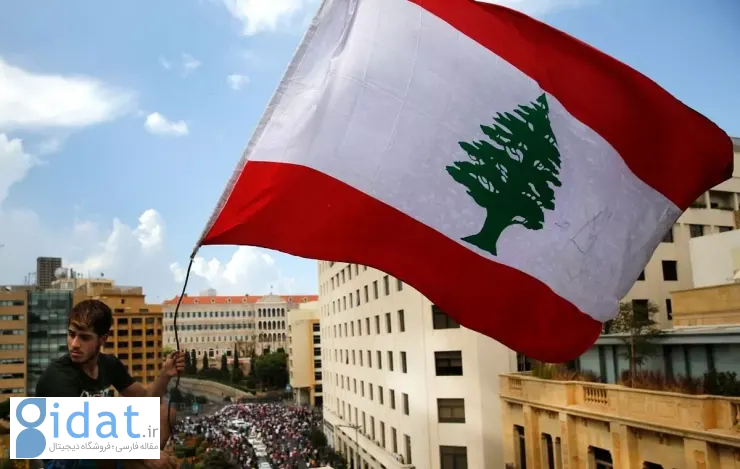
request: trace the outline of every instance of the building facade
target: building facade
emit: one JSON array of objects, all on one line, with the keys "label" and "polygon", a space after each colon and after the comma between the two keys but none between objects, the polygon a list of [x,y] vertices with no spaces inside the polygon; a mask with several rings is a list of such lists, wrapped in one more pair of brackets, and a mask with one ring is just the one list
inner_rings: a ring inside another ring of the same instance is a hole
[{"label": "building facade", "polygon": [[288,312],[288,329],[289,383],[292,389],[295,404],[322,407],[323,399],[320,315],[318,309],[318,302],[313,302]]},{"label": "building facade", "polygon": [[36,276],[36,284],[41,290],[50,288],[52,283],[56,279],[55,274],[56,270],[62,267],[62,259],[57,257],[37,257]]},{"label": "building facade", "polygon": [[625,297],[623,301],[635,301],[639,303],[652,302],[661,310],[655,319],[664,327],[671,327],[673,311],[670,295],[673,291],[690,289],[694,286],[690,248],[690,241],[695,238],[729,231],[737,229],[740,218],[740,139],[734,138],[733,142],[735,151],[735,171],[733,177],[703,194],[684,212],[656,250],[639,279]]},{"label": "building facade", "polygon": [[0,293],[0,329],[2,333],[0,337],[0,402],[12,396],[18,397],[26,395],[27,382],[28,314],[28,291],[18,289],[9,291],[2,289]]},{"label": "building facade", "polygon": [[[320,261],[318,267],[319,271],[324,430],[331,445],[344,454],[355,468],[394,469],[405,468],[448,469],[457,467],[486,468],[503,468],[501,406],[496,394],[499,388],[499,374],[516,370],[516,353],[489,338],[460,326],[416,290],[382,272],[361,265]],[[487,302],[481,301],[481,314],[486,314]]]},{"label": "building facade", "polygon": [[163,348],[163,321],[162,304],[147,304],[142,287],[136,286],[117,286],[111,279],[88,279],[74,290],[74,304],[86,299],[96,299],[105,303],[113,312],[112,334],[103,349],[105,353],[116,355],[127,366],[129,373],[135,381],[146,385],[155,381],[160,374],[164,358],[162,354]]},{"label": "building facade", "polygon": [[740,464],[740,399],[646,390],[598,383],[546,380],[520,374],[509,374],[501,377],[502,416],[504,432],[503,439],[506,467],[510,469],[736,469]]},{"label": "building facade", "polygon": [[[182,350],[195,350],[198,363],[202,363],[202,354],[208,354],[209,366],[220,367],[219,358],[225,353],[231,363],[234,347],[240,349],[240,356],[247,357],[251,349],[259,355],[268,350],[287,349],[287,312],[304,303],[317,301],[317,295],[215,296],[184,296],[181,302],[177,320],[178,336]],[[174,349],[176,345],[175,334],[174,313],[179,297],[164,301],[164,345]]]}]

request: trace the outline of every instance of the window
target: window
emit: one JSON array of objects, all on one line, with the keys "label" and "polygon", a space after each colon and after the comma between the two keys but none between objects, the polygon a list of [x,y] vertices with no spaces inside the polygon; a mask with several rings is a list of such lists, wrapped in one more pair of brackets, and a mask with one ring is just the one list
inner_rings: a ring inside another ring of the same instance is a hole
[{"label": "window", "polygon": [[389,395],[390,405],[391,409],[395,409],[396,407],[395,391],[391,389],[389,389]]},{"label": "window", "polygon": [[435,360],[436,376],[463,376],[463,369],[461,351],[439,351],[435,353]]},{"label": "window", "polygon": [[691,238],[700,237],[704,235],[704,225],[700,225],[690,224],[689,226],[690,232],[690,236]]},{"label": "window", "polygon": [[412,464],[411,440],[410,436],[406,435],[405,435],[405,458],[404,463],[410,465]]},{"label": "window", "polygon": [[402,397],[403,411],[405,415],[409,415],[409,399],[408,394],[404,393],[403,392]]},{"label": "window", "polygon": [[465,414],[464,399],[437,399],[438,413],[438,419],[439,423],[465,423]]},{"label": "window", "polygon": [[368,367],[371,368],[372,368],[372,355],[370,350],[368,350],[367,353],[367,357]]},{"label": "window", "polygon": [[458,446],[440,446],[440,469],[468,469],[467,460],[467,448]]},{"label": "window", "polygon": [[379,297],[378,282],[374,280],[373,285],[374,295],[374,299],[378,299]]},{"label": "window", "polygon": [[391,332],[392,334],[392,327],[391,323],[392,321],[391,317],[391,313],[386,313],[385,316],[386,328],[386,332],[390,334]]},{"label": "window", "polygon": [[368,303],[369,301],[369,289],[367,285],[365,285],[364,288],[364,293],[365,303]]},{"label": "window", "polygon": [[377,351],[377,365],[379,370],[382,370],[382,355],[381,351]]},{"label": "window", "polygon": [[649,300],[645,299],[632,299],[632,310],[634,315],[644,317],[649,316]]},{"label": "window", "polygon": [[397,454],[398,452],[397,432],[395,428],[391,426],[391,434],[392,452]]},{"label": "window", "polygon": [[384,390],[382,386],[378,386],[378,399],[380,404],[383,405],[384,405]]},{"label": "window", "polygon": [[396,279],[396,285],[397,291],[402,291],[403,287],[403,283],[402,280],[398,279]]},{"label": "window", "polygon": [[666,311],[668,320],[672,320],[672,301],[670,298],[665,300],[666,307]]},{"label": "window", "polygon": [[383,280],[384,282],[384,292],[385,296],[391,295],[390,294],[390,288],[389,277],[390,276],[386,275]]},{"label": "window", "polygon": [[728,232],[728,231],[732,231],[734,229],[730,226],[718,226],[720,234],[721,233]]},{"label": "window", "polygon": [[374,388],[372,384],[373,383],[368,383],[368,391],[369,399],[372,401],[374,398]]},{"label": "window", "polygon": [[370,326],[370,317],[366,318],[366,333],[367,335],[371,335]]},{"label": "window", "polygon": [[518,439],[518,448],[515,447],[515,453],[519,461],[518,469],[527,469],[526,456],[526,440],[523,426],[515,425],[514,428],[515,438]]},{"label": "window", "polygon": [[379,315],[376,315],[375,318],[375,324],[376,334],[380,334],[380,319]]},{"label": "window", "polygon": [[357,322],[357,327],[358,335],[361,336],[362,336],[362,324],[360,319],[358,319]]},{"label": "window", "polygon": [[545,443],[544,453],[546,466],[546,469],[556,469],[555,464],[555,460],[553,440],[551,435],[544,433],[543,432],[542,437]]},{"label": "window", "polygon": [[375,432],[375,420],[373,416],[370,417],[371,435],[371,439],[374,440],[375,440],[376,435]]},{"label": "window", "polygon": [[388,365],[389,371],[394,371],[394,366],[393,353],[392,351],[388,351],[387,353]]},{"label": "window", "polygon": [[405,315],[404,310],[400,310],[397,312],[398,316],[398,324],[399,332],[405,332]]},{"label": "window", "polygon": [[405,350],[400,352],[401,358],[401,365],[402,373],[407,373],[407,358]]},{"label": "window", "polygon": [[380,429],[381,447],[385,448],[386,447],[385,428],[385,423],[381,421],[380,422]]},{"label": "window", "polygon": [[433,329],[444,329],[459,328],[460,326],[455,320],[450,317],[436,305],[432,305],[432,309]]},{"label": "window", "polygon": [[665,281],[678,281],[677,268],[677,261],[669,260],[662,260],[663,277]]},{"label": "window", "polygon": [[595,469],[613,469],[613,462],[611,454],[608,450],[596,447],[590,446],[588,451],[593,455],[593,459],[595,463]]},{"label": "window", "polygon": [[645,272],[643,269],[640,274],[637,280],[640,281],[644,281],[645,279]]}]

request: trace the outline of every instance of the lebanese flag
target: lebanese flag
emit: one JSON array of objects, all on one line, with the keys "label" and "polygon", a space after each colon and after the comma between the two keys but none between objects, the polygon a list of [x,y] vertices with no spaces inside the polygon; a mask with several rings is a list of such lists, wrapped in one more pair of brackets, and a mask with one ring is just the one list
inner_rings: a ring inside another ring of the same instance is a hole
[{"label": "lebanese flag", "polygon": [[262,118],[198,245],[255,245],[309,258],[365,264],[404,280],[465,327],[478,331],[532,358],[558,363],[576,358],[596,341],[604,321],[616,316],[619,301],[628,292],[669,228],[700,194],[732,176],[732,140],[713,123],[687,107],[640,73],[582,42],[514,10],[470,0],[325,0]]}]

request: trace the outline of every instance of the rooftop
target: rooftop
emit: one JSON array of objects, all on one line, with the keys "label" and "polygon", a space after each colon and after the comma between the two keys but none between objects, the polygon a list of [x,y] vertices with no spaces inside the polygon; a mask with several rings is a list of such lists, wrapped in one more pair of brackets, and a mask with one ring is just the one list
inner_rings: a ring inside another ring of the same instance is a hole
[{"label": "rooftop", "polygon": [[[697,344],[710,343],[714,344],[725,343],[740,343],[740,324],[729,324],[727,325],[711,325],[681,326],[662,330],[663,334],[657,339],[660,343],[667,345],[674,344]],[[604,334],[596,341],[596,345],[616,345],[623,344],[624,339],[628,337],[629,333],[616,333],[614,334]]]},{"label": "rooftop", "polygon": [[[202,304],[251,304],[259,302],[263,298],[271,297],[268,295],[255,295],[233,296],[191,296],[185,295],[181,304],[185,305]],[[302,303],[314,301],[318,301],[318,295],[280,295],[279,297],[282,301],[296,303]],[[164,301],[163,304],[168,305],[176,305],[179,299],[179,295]]]}]

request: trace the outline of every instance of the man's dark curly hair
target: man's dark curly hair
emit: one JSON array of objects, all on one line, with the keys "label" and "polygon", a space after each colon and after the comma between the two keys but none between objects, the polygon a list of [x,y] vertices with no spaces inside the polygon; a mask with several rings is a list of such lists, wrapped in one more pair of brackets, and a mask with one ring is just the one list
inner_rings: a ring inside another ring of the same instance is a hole
[{"label": "man's dark curly hair", "polygon": [[113,319],[111,310],[106,304],[99,300],[90,299],[82,301],[73,307],[69,314],[68,326],[73,325],[78,328],[85,330],[90,329],[99,336],[107,335],[111,330]]}]

